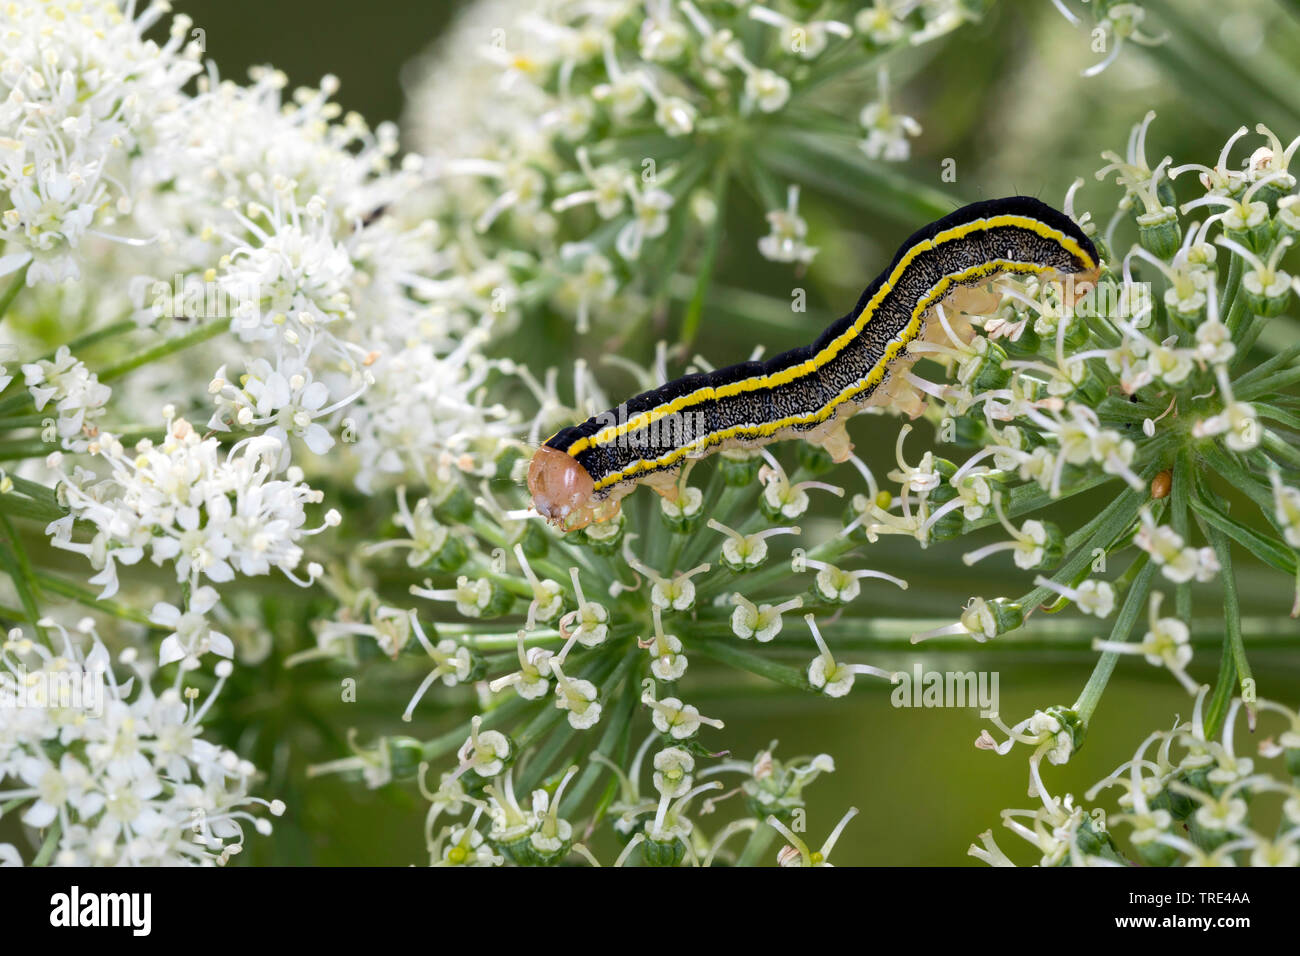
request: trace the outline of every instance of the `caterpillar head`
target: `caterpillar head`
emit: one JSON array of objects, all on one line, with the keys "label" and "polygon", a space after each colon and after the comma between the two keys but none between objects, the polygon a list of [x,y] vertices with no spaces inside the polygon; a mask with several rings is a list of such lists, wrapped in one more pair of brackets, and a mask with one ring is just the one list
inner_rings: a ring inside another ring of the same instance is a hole
[{"label": "caterpillar head", "polygon": [[557,449],[543,445],[534,454],[529,467],[527,483],[535,508],[542,516],[565,530],[574,530],[585,526],[593,520],[592,496],[594,492],[594,481],[580,463],[571,456]]}]

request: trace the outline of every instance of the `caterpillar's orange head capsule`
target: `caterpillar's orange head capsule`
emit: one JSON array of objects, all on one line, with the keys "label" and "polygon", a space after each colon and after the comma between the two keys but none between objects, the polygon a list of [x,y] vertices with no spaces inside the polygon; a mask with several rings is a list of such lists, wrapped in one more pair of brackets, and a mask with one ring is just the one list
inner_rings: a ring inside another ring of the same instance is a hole
[{"label": "caterpillar's orange head capsule", "polygon": [[[594,492],[594,481],[582,465],[571,456],[549,446],[542,446],[535,453],[530,464],[527,483],[536,510],[547,520],[570,527],[581,527],[591,521],[591,497]],[[580,524],[573,523],[573,519],[579,519]]]}]

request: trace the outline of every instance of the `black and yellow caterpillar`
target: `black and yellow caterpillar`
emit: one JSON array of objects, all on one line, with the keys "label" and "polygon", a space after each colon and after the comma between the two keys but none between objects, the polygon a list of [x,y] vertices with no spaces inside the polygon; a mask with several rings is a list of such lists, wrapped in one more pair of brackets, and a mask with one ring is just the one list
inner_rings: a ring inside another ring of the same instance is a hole
[{"label": "black and yellow caterpillar", "polygon": [[838,462],[852,452],[843,421],[868,405],[891,405],[904,391],[894,387],[917,357],[907,347],[933,333],[926,324],[939,304],[953,313],[981,314],[995,307],[1000,296],[989,289],[990,281],[1004,274],[1074,276],[1074,287],[1097,278],[1099,263],[1095,246],[1071,218],[1032,197],[1018,196],[969,204],[919,230],[900,247],[890,266],[872,281],[851,311],[830,325],[812,345],[796,348],[764,361],[751,361],[676,379],[579,424],[561,430],[538,449],[529,466],[528,485],[537,512],[568,531],[616,515],[620,499],[642,482],[671,497],[675,493],[677,474],[687,459],[702,457],[725,448],[753,448],[797,436],[826,448]]}]

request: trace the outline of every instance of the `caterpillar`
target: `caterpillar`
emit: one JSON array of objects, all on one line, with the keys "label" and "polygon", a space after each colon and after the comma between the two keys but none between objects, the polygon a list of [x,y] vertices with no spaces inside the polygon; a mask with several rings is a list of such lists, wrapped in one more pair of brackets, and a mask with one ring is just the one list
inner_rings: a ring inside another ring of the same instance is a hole
[{"label": "caterpillar", "polygon": [[[872,404],[920,414],[919,398],[905,384],[903,375],[919,357],[908,345],[945,334],[942,324],[930,321],[939,309],[966,316],[988,313],[1001,301],[991,281],[1008,274],[1072,277],[1072,299],[1097,279],[1101,268],[1095,246],[1071,218],[1033,197],[1018,196],[972,203],[918,230],[902,244],[889,266],[869,284],[852,310],[826,328],[812,345],[795,348],[764,361],[749,361],[708,372],[687,375],[636,396],[609,411],[559,431],[535,452],[529,466],[527,485],[537,512],[566,532],[616,516],[622,498],[643,482],[665,497],[675,498],[678,473],[686,461],[729,448],[756,448],[778,440],[801,438],[826,449],[837,462],[845,460],[852,450],[844,421]],[[975,333],[969,321],[954,325],[967,342]]]}]

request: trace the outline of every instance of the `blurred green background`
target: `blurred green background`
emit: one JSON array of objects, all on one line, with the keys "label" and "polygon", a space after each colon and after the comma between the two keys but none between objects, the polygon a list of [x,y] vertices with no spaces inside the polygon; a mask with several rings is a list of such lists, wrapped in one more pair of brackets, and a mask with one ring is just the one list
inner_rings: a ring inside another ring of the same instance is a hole
[{"label": "blurred green background", "polygon": [[[1088,49],[1086,32],[1073,28],[1045,1],[997,3],[986,19],[933,44],[891,55],[896,108],[918,118],[925,129],[899,173],[962,202],[1023,191],[1058,204],[1076,175],[1089,180],[1078,202],[1106,219],[1117,192],[1092,180],[1102,147],[1123,151],[1129,128],[1150,108],[1158,112],[1147,156],[1211,163],[1236,126],[1266,122],[1286,142],[1300,131],[1300,89],[1293,80],[1300,55],[1300,25],[1283,7],[1263,2],[1148,4],[1153,31],[1170,31],[1169,44],[1151,51],[1130,45],[1113,68],[1091,80],[1078,74],[1099,57]],[[732,754],[747,758],[778,737],[781,756],[828,751],[840,769],[809,788],[808,838],[818,845],[849,804],[862,810],[832,858],[839,864],[960,864],[977,833],[991,827],[1005,849],[1015,844],[997,817],[1003,807],[1030,807],[1023,749],[1001,758],[971,746],[985,724],[973,710],[904,710],[891,708],[887,686],[865,682],[846,700],[811,702],[741,678],[729,668],[699,682],[690,697],[707,714],[725,719]],[[335,776],[305,781],[306,765],[346,754],[339,708],[308,687],[318,677],[330,697],[338,672],[312,665],[273,676],[247,699],[236,683],[228,691],[227,729],[232,742],[272,775],[265,789],[290,805],[272,839],[251,839],[241,862],[289,864],[404,864],[423,861],[423,801],[409,783],[369,791]],[[331,72],[343,80],[339,101],[375,122],[402,116],[402,67],[445,27],[459,5],[443,2],[317,0],[311,6],[279,0],[177,0],[177,11],[192,15],[224,77],[240,79],[249,65],[272,62],[299,85]],[[767,231],[763,211],[735,190],[715,290],[697,346],[719,362],[737,360],[759,341],[773,352],[805,341],[850,304],[904,237],[923,223],[904,218],[881,195],[878,217],[847,222],[835,198],[844,184],[829,178],[804,192],[802,209],[821,255],[799,283],[810,292],[805,328],[746,315],[741,289],[789,299],[790,269],[760,260],[754,242]],[[1086,745],[1068,767],[1048,770],[1049,790],[1081,792],[1124,760],[1148,732],[1190,712],[1191,701],[1168,674],[1132,659],[1122,661],[1093,722]],[[973,647],[961,656],[872,654],[871,663],[892,668],[999,670],[1002,713],[1010,722],[1048,705],[1073,702],[1096,657],[1087,649],[1048,657]],[[910,578],[914,588],[877,611],[891,615],[919,607],[931,614],[954,612],[970,594],[997,588],[998,570],[952,568],[969,541],[929,549],[883,544],[868,562]],[[430,695],[410,726],[396,720],[420,675],[378,658],[357,674],[362,703],[349,712],[364,741],[386,731],[429,737],[464,712],[439,714]],[[1261,694],[1294,705],[1300,701],[1300,658],[1296,628],[1283,626],[1251,654]],[[1242,561],[1244,614],[1281,620],[1290,608],[1291,583]],[[855,422],[857,444],[873,464],[874,437],[893,434],[889,422]],[[1199,680],[1212,681],[1219,656],[1214,647],[1199,647],[1191,672]],[[956,159],[957,182],[941,182],[940,165]],[[1202,609],[1214,615],[1212,592]],[[603,861],[614,852],[596,845]]]}]

